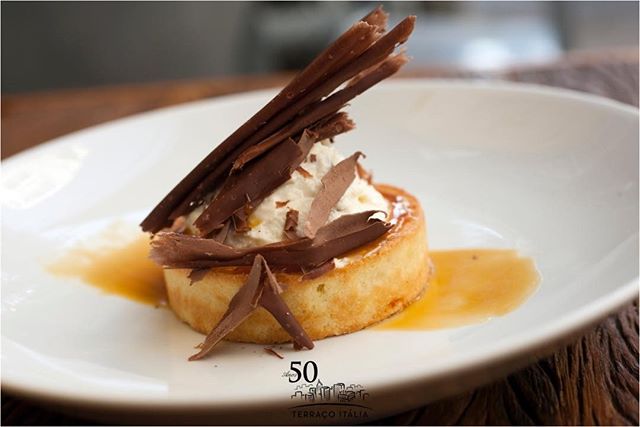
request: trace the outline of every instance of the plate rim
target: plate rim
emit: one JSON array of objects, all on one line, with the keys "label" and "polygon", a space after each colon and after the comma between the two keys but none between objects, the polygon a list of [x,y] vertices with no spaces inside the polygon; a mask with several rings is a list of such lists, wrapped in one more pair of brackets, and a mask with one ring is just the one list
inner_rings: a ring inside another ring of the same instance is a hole
[{"label": "plate rim", "polygon": [[[548,323],[532,329],[527,333],[499,343],[469,357],[462,358],[436,372],[427,373],[418,371],[409,376],[380,379],[369,389],[373,391],[396,387],[408,387],[428,382],[460,372],[488,367],[515,360],[546,346],[548,353],[558,348],[567,340],[615,311],[638,296],[638,276],[618,288],[615,292],[599,298]],[[148,397],[137,399],[122,395],[60,391],[50,387],[42,388],[29,382],[25,383],[11,376],[8,379],[5,371],[0,380],[3,392],[47,402],[124,410],[151,409],[168,413],[178,410],[238,410],[253,406],[269,406],[281,404],[285,398],[279,397],[250,401],[217,401],[204,398],[183,400],[173,396],[168,398]],[[395,87],[445,88],[450,87],[476,90],[501,91],[567,99],[586,103],[638,118],[640,110],[633,106],[602,96],[561,88],[557,88],[536,84],[486,80],[403,78],[398,78],[382,84],[376,89],[391,90]],[[253,91],[231,94],[173,105],[124,117],[89,127],[55,138],[2,160],[2,166],[10,166],[39,151],[67,141],[85,133],[96,132],[131,121],[160,114],[170,114],[178,110],[185,110],[211,103],[223,103],[233,100],[241,101],[276,93],[280,88],[270,88]]]},{"label": "plate rim", "polygon": [[[368,92],[380,90],[390,90],[396,87],[410,86],[457,87],[465,89],[494,91],[515,92],[552,97],[570,99],[584,102],[606,108],[612,108],[624,114],[640,116],[640,107],[633,106],[614,99],[591,93],[564,88],[548,86],[534,83],[526,83],[498,80],[491,80],[479,78],[466,79],[456,78],[420,78],[399,76],[388,81],[381,82]],[[43,142],[1,160],[3,166],[14,163],[21,157],[31,155],[38,151],[80,136],[85,133],[89,133],[143,118],[147,118],[157,114],[169,114],[176,111],[199,107],[211,103],[222,103],[236,100],[241,101],[245,98],[251,98],[274,95],[279,91],[280,87],[262,89],[228,94],[175,104],[137,113],[76,130]]]}]

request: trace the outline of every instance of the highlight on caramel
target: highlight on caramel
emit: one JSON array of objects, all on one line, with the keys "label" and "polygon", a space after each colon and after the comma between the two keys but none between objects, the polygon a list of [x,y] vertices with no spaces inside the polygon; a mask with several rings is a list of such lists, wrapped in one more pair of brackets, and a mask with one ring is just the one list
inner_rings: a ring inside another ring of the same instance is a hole
[{"label": "highlight on caramel", "polygon": [[403,311],[377,326],[376,329],[424,330],[455,327],[484,322],[494,317],[504,315],[517,308],[533,293],[539,282],[539,275],[532,259],[519,255],[517,251],[506,249],[465,249],[429,252],[434,267],[432,277],[423,296]]}]

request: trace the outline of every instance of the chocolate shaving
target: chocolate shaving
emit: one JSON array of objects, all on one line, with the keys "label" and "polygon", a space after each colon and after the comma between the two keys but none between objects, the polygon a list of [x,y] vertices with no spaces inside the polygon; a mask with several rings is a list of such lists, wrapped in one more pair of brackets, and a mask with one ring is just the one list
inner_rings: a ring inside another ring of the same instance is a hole
[{"label": "chocolate shaving", "polygon": [[246,196],[250,199],[262,199],[289,179],[292,171],[301,163],[300,158],[306,155],[292,139],[288,139],[266,155],[261,162],[254,163],[239,174],[232,176],[204,211],[193,224],[199,229],[201,235],[207,235],[218,227],[229,217],[243,208],[246,203]]},{"label": "chocolate shaving", "polygon": [[360,20],[362,21],[379,27],[383,32],[386,28],[389,15],[382,9],[382,6],[378,6],[378,7],[369,13],[364,17]]},{"label": "chocolate shaving", "polygon": [[[297,144],[290,139],[286,143],[271,151],[259,162],[255,162],[248,168],[228,179],[225,185],[194,223],[202,235],[206,235],[219,226],[220,222],[233,215],[234,225],[236,220],[239,226],[245,225],[247,232],[249,228],[246,221],[250,212],[254,210],[264,198],[290,178],[292,173],[304,160],[317,139],[317,135],[313,132],[304,130]],[[243,198],[248,201],[243,205]],[[241,230],[245,228],[235,228]]]},{"label": "chocolate shaving", "polygon": [[[211,192],[243,152],[264,140],[275,145],[312,124],[314,120],[327,117],[341,108],[348,100],[343,100],[349,92],[344,89],[335,94],[342,93],[340,98],[323,105],[321,100],[349,79],[385,60],[394,50],[397,45],[405,42],[413,29],[415,17],[407,17],[389,32],[381,36],[384,23],[382,11],[375,11],[363,18],[366,22],[360,22],[354,25],[323,52],[271,101],[230,136],[202,161],[158,204],[141,224],[143,230],[155,233],[166,226],[169,220],[188,213],[200,204],[206,195]],[[381,76],[381,79],[391,75],[393,71]],[[369,88],[365,84],[361,90]],[[314,115],[308,115],[311,110]],[[302,110],[305,114],[299,115]]]},{"label": "chocolate shaving", "polygon": [[309,158],[309,162],[313,162],[312,163],[316,161],[317,159],[315,154],[310,154]]},{"label": "chocolate shaving", "polygon": [[[297,115],[300,109],[282,111],[288,106],[298,100],[298,96],[304,95],[318,84],[368,47],[378,36],[377,27],[361,22],[356,24],[314,60],[295,80],[300,80],[297,91],[286,91],[285,99],[271,100],[280,110],[267,120],[256,122],[255,133],[243,142],[236,144],[234,150],[224,156],[217,166],[204,177],[171,215],[178,215],[184,210],[190,209],[190,205],[203,197],[226,172],[240,153],[271,134],[288,121]],[[310,101],[305,101],[305,106]]]},{"label": "chocolate shaving", "polygon": [[280,359],[284,359],[284,356],[281,355],[273,349],[272,348],[264,347],[264,351],[269,354],[274,356]]},{"label": "chocolate shaving", "polygon": [[247,201],[243,208],[237,211],[231,216],[234,226],[234,230],[239,233],[243,233],[248,232],[251,228],[249,223],[249,219],[251,215],[262,201],[262,198],[254,200],[252,200],[245,194]]},{"label": "chocolate shaving", "polygon": [[315,133],[304,130],[297,143],[290,139],[265,155],[260,162],[255,162],[241,172],[230,177],[211,203],[194,223],[199,230],[201,235],[205,236],[220,226],[220,223],[235,214],[234,220],[242,217],[242,212],[251,211],[265,197],[289,179],[293,171],[303,162],[317,138]]},{"label": "chocolate shaving", "polygon": [[[226,221],[223,226],[212,238],[218,242],[223,243],[225,242],[228,235],[230,229],[231,223],[230,221]],[[235,221],[234,223],[234,228],[235,226]]]},{"label": "chocolate shaving", "polygon": [[[290,106],[282,115],[289,116],[302,110],[306,112],[311,104],[315,104],[313,108],[318,109],[320,104],[315,101],[331,93],[343,83],[366,70],[368,75],[377,68],[377,64],[392,53],[396,46],[406,41],[413,30],[415,22],[415,16],[410,16],[401,21],[394,29],[376,41],[371,47],[355,60],[325,81],[314,90],[309,92],[304,98]],[[291,134],[282,130],[248,150],[252,151],[240,155],[234,168],[239,168],[254,156],[254,153],[260,153],[277,144]],[[378,82],[396,72],[385,69],[389,74],[381,76],[380,80],[374,81],[368,86],[364,83],[362,90],[355,94],[345,93],[345,89],[337,92],[332,96],[342,93],[343,102],[334,109],[339,109],[351,99]],[[296,119],[303,123],[319,119],[315,115],[303,122],[300,118]],[[398,70],[406,61],[406,56],[404,62],[397,64]],[[355,86],[357,82],[353,82],[350,86]],[[360,76],[358,82],[364,77]],[[261,144],[265,146],[258,148]]]},{"label": "chocolate shaving", "polygon": [[[280,296],[283,290],[270,270],[268,265],[264,259],[262,259],[265,273],[264,288],[259,302],[262,307],[269,311],[291,337],[297,345],[310,349],[314,349],[314,344],[292,313],[284,301]],[[259,254],[257,257],[263,258]]]},{"label": "chocolate shaving", "polygon": [[275,203],[275,207],[277,208],[281,208],[286,206],[289,202],[289,200],[285,200],[287,201],[276,201]]},{"label": "chocolate shaving", "polygon": [[165,227],[169,218],[183,215],[196,207],[202,196],[222,174],[225,168],[220,165],[229,159],[234,160],[239,153],[257,141],[248,144],[247,139],[256,133],[277,114],[300,98],[338,69],[369,46],[376,37],[378,28],[364,22],[358,22],[348,30],[318,56],[272,100],[227,138],[192,170],[152,211],[141,224],[144,231],[156,232]]},{"label": "chocolate shaving", "polygon": [[[332,73],[326,75],[324,79],[314,88],[310,87],[302,97],[286,107],[276,116],[272,118],[258,134],[260,138],[256,138],[246,148],[251,152],[239,154],[237,159],[234,163],[233,170],[241,168],[244,164],[259,153],[267,151],[259,148],[255,153],[250,146],[267,137],[266,147],[270,147],[279,143],[283,139],[269,139],[268,136],[290,121],[308,110],[310,106],[316,105],[321,99],[330,94],[343,83],[351,77],[376,62],[380,62],[384,58],[381,57],[376,61],[361,68],[356,67],[356,71],[346,77],[341,76],[337,79],[333,78],[340,74],[343,69],[358,61],[367,49],[380,38],[381,33],[379,27],[362,22],[358,22],[355,26],[366,25],[367,30],[355,44],[356,48],[350,50],[348,55],[337,61]],[[308,127],[304,125],[300,129]],[[388,52],[386,57],[392,52]]]},{"label": "chocolate shaving", "polygon": [[[314,200],[305,229],[305,237],[296,236],[299,213],[294,210],[288,210],[283,232],[289,239],[260,247],[234,248],[224,243],[232,223],[237,232],[248,229],[248,217],[262,200],[289,179],[295,170],[308,177],[310,173],[300,166],[317,140],[329,139],[355,128],[354,124],[341,109],[354,97],[398,71],[408,61],[404,53],[393,55],[397,46],[405,42],[414,28],[415,17],[407,17],[385,35],[388,16],[379,6],[355,24],[319,55],[272,100],[228,137],[196,166],[152,211],[141,224],[143,230],[157,233],[151,241],[151,259],[168,268],[189,268],[192,283],[204,277],[210,268],[227,266],[250,270],[246,282],[232,299],[226,312],[207,337],[200,352],[189,358],[194,360],[204,357],[220,341],[259,306],[266,308],[293,338],[294,348],[312,348],[313,344],[281,298],[282,288],[271,271],[270,266],[280,271],[302,273],[304,278],[318,277],[335,267],[334,258],[374,240],[386,233],[393,224],[372,217],[376,210],[343,216],[325,225],[331,210],[355,178],[356,168],[362,173],[357,162],[358,153],[335,166],[322,180],[323,186]],[[186,235],[179,219],[206,203],[206,207],[194,223],[198,236]],[[161,232],[174,221],[174,231]],[[317,161],[315,154],[308,161]]]},{"label": "chocolate shaving", "polygon": [[321,187],[319,191],[312,202],[306,222],[304,226],[304,232],[305,236],[310,238],[314,237],[318,229],[325,224],[332,209],[344,194],[355,178],[357,160],[363,153],[357,152],[335,165],[321,180]]},{"label": "chocolate shaving", "polygon": [[313,129],[318,135],[317,139],[319,141],[332,138],[340,134],[348,132],[355,128],[355,124],[348,116],[346,112],[340,112],[328,118],[328,120],[315,126]]},{"label": "chocolate shaving", "polygon": [[244,233],[249,232],[250,228],[248,224],[248,215],[243,208],[232,215],[231,220],[233,224],[234,230],[237,233]]},{"label": "chocolate shaving", "polygon": [[207,336],[199,352],[190,357],[190,361],[201,359],[211,352],[215,345],[233,330],[259,306],[261,306],[271,313],[298,346],[311,349],[315,346],[304,330],[294,317],[280,295],[284,291],[271,272],[264,258],[260,255],[256,255],[253,261],[252,266],[246,281],[229,303],[229,307],[218,323]]},{"label": "chocolate shaving", "polygon": [[[316,141],[327,139],[349,131],[355,128],[355,124],[348,116],[346,112],[338,112],[320,120],[316,123],[310,129],[317,134]],[[258,157],[282,141],[282,138],[276,137],[264,141],[256,145],[252,146],[238,156],[232,168],[233,171],[240,169],[248,162]]]},{"label": "chocolate shaving", "polygon": [[305,114],[299,117],[295,120],[267,139],[259,144],[268,144],[279,141],[294,134],[320,120],[334,114],[348,102],[360,94],[384,79],[396,73],[408,60],[405,54],[400,54],[391,57],[385,60],[368,74],[354,84],[334,93],[308,110]]},{"label": "chocolate shaving", "polygon": [[262,201],[263,199],[254,200],[252,201],[247,198],[247,201],[243,208],[238,210],[231,216],[231,220],[234,226],[234,230],[238,233],[244,233],[248,232],[251,228],[249,224],[249,217],[257,207]]},{"label": "chocolate shaving", "polygon": [[354,214],[342,216],[320,228],[313,239],[305,237],[282,241],[266,245],[246,248],[234,248],[209,239],[169,232],[157,233],[151,243],[150,257],[157,263],[167,268],[209,268],[227,266],[251,266],[257,253],[262,255],[270,266],[281,271],[296,272],[305,272],[320,266],[328,261],[374,240],[386,233],[392,225],[371,216],[379,211],[366,211]]},{"label": "chocolate shaving", "polygon": [[311,173],[310,173],[305,169],[301,166],[298,166],[296,169],[297,172],[301,174],[304,178],[311,178],[313,177]]},{"label": "chocolate shaving", "polygon": [[245,283],[230,301],[228,308],[217,325],[212,330],[207,336],[199,352],[191,356],[189,359],[191,361],[200,359],[208,354],[218,342],[234,329],[252,313],[257,306],[257,302],[262,294],[262,287],[260,286],[262,281],[262,270],[263,260],[260,256],[256,256],[249,274]]},{"label": "chocolate shaving", "polygon": [[333,259],[303,274],[301,280],[309,280],[314,279],[323,275],[329,271],[333,270],[335,267],[335,263]]},{"label": "chocolate shaving", "polygon": [[190,280],[189,286],[190,284],[190,286],[197,282],[198,282],[205,278],[210,269],[204,268],[200,268],[202,269],[192,269],[188,276]]},{"label": "chocolate shaving", "polygon": [[149,256],[152,260],[158,264],[166,267],[185,268],[207,268],[210,266],[190,266],[186,261],[212,258],[221,261],[237,259],[245,255],[243,251],[224,244],[212,239],[206,239],[178,233],[170,232],[162,232],[156,234],[151,242],[151,248]]},{"label": "chocolate shaving", "polygon": [[296,233],[299,217],[299,212],[294,209],[289,209],[286,214],[284,226],[284,233],[287,238],[291,240],[295,239],[298,237]]},{"label": "chocolate shaving", "polygon": [[409,60],[403,53],[388,58],[374,68],[354,83],[334,93],[323,100],[315,104],[294,120],[269,137],[255,145],[239,156],[235,163],[234,169],[239,169],[251,159],[263,153],[304,129],[321,120],[329,117],[334,114],[348,102],[382,80],[396,73]]}]

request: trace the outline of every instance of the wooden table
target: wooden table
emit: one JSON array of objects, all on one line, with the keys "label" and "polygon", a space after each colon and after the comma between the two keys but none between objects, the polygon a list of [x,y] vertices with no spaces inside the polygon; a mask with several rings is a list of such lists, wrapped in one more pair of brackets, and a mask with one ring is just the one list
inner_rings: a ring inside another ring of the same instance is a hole
[{"label": "wooden table", "polygon": [[[637,300],[611,316],[577,341],[533,365],[498,381],[466,393],[379,421],[376,424],[424,424],[447,425],[455,424],[638,425],[638,356],[638,304]],[[139,112],[188,101],[244,91],[283,85],[290,76],[285,74],[266,77],[246,77],[72,90],[2,96],[2,154],[3,158],[60,135],[89,126]],[[443,70],[415,71],[404,75],[428,77],[476,77],[540,83],[594,93],[638,106],[638,52],[610,52],[605,54],[572,56],[554,64],[514,69],[482,76]],[[42,408],[27,401],[2,394],[2,423],[6,425],[79,424],[88,422],[56,413],[54,408]]]}]

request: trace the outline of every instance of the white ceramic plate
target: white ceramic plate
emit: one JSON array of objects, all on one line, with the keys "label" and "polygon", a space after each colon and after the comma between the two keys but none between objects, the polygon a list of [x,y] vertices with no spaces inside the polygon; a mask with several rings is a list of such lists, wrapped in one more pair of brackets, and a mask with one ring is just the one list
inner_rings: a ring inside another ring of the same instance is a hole
[{"label": "white ceramic plate", "polygon": [[523,365],[638,295],[638,110],[601,98],[535,86],[437,81],[404,80],[384,84],[357,99],[350,108],[359,130],[340,137],[337,143],[346,154],[360,148],[367,154],[366,167],[374,169],[376,180],[402,186],[419,197],[427,213],[431,248],[489,247],[514,248],[534,258],[543,278],[539,289],[524,305],[507,315],[480,325],[428,332],[370,330],[318,342],[313,352],[284,351],[285,361],[263,353],[262,346],[223,343],[212,358],[202,362],[186,362],[201,338],[165,309],[155,309],[104,293],[79,281],[50,276],[43,267],[76,241],[90,237],[119,219],[134,228],[150,208],[211,149],[272,96],[271,90],[208,100],[147,113],[68,135],[3,161],[2,192],[2,390],[41,399],[96,418],[119,421],[210,422],[359,422],[365,419],[295,418],[290,410],[293,387],[283,375],[293,361],[316,361],[322,383],[357,383],[367,388],[370,419],[401,411],[488,380]]}]

